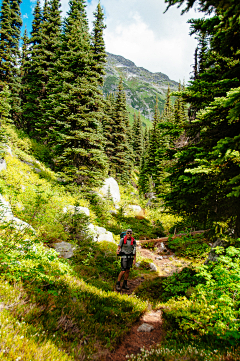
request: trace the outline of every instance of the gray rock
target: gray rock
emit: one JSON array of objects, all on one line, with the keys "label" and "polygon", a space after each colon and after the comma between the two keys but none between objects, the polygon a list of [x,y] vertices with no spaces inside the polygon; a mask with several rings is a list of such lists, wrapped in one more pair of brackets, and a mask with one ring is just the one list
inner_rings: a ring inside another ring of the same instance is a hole
[{"label": "gray rock", "polygon": [[151,207],[152,205],[153,204],[151,199],[149,199],[146,205],[146,207]]},{"label": "gray rock", "polygon": [[116,243],[113,237],[113,234],[105,229],[106,228],[96,226],[90,223],[88,227],[89,230],[92,235],[95,242],[100,242],[105,241],[109,242]]},{"label": "gray rock", "polygon": [[37,168],[34,168],[34,171],[37,173],[41,173],[42,172],[41,169]]},{"label": "gray rock", "polygon": [[128,205],[128,208],[132,211],[137,214],[140,212],[141,212],[142,208],[138,205]]},{"label": "gray rock", "polygon": [[151,325],[146,323],[143,323],[142,325],[138,327],[137,331],[140,332],[150,332],[155,328]]},{"label": "gray rock", "polygon": [[5,159],[0,159],[0,172],[7,169],[7,165]]},{"label": "gray rock", "polygon": [[109,213],[112,214],[117,215],[117,211],[115,210],[109,210]]},{"label": "gray rock", "polygon": [[110,178],[105,179],[103,187],[100,189],[100,193],[104,195],[106,197],[108,194],[109,191],[112,198],[114,203],[116,203],[120,202],[121,199],[119,187],[117,182],[114,178],[110,177]]},{"label": "gray rock", "polygon": [[30,162],[23,160],[22,161],[22,162],[32,167],[34,166],[34,164]]},{"label": "gray rock", "polygon": [[229,243],[223,240],[219,239],[217,239],[217,241],[213,244],[210,252],[207,259],[204,263],[206,265],[210,264],[208,263],[211,262],[216,262],[218,259],[219,255],[217,253],[216,255],[215,248],[218,247],[223,247],[224,249],[228,247],[229,245]]},{"label": "gray rock", "polygon": [[140,266],[140,262],[136,262],[135,265],[138,269]]},{"label": "gray rock", "polygon": [[71,212],[72,213],[76,213],[78,214],[83,213],[87,215],[88,216],[90,216],[90,212],[88,208],[86,207],[76,206],[78,207],[71,205],[69,205],[63,208],[63,213]]},{"label": "gray rock", "polygon": [[157,271],[157,268],[154,263],[149,263],[150,269],[153,271]]},{"label": "gray rock", "polygon": [[20,231],[25,231],[23,230],[29,229],[35,232],[34,228],[27,223],[21,220],[13,215],[11,207],[9,203],[9,202],[6,201],[2,195],[0,195],[0,223],[8,223],[16,229]]},{"label": "gray rock", "polygon": [[51,244],[49,245],[57,251],[61,257],[66,259],[70,258],[74,255],[73,251],[73,247],[70,243],[62,241],[62,242]]},{"label": "gray rock", "polygon": [[156,197],[155,198],[156,193],[154,192],[147,192],[149,193],[145,193],[145,198],[150,199],[155,199]]}]

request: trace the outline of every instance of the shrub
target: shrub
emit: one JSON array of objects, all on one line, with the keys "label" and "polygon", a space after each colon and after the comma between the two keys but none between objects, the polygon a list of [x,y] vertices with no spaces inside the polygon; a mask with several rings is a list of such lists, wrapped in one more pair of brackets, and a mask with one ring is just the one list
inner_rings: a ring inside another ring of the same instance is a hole
[{"label": "shrub", "polygon": [[173,239],[170,238],[168,242],[168,247],[174,251],[177,256],[180,256],[185,257],[191,259],[202,259],[206,257],[209,252],[211,248],[206,242],[208,241],[206,239],[202,234],[198,235],[198,234],[194,236],[189,235],[180,237],[177,237]]},{"label": "shrub", "polygon": [[[233,247],[227,247],[225,255],[220,255],[218,262],[208,266],[204,265],[200,267],[199,275],[206,281],[197,285],[189,300],[185,297],[169,301],[164,309],[164,317],[175,330],[178,338],[188,339],[196,335],[208,344],[219,345],[224,341],[224,345],[238,345],[240,337],[240,257],[240,250]],[[220,248],[217,252],[221,254],[224,250]]]},{"label": "shrub", "polygon": [[147,299],[155,304],[161,302],[165,302],[174,297],[182,295],[188,296],[193,288],[200,282],[199,278],[195,269],[189,268],[184,268],[181,272],[173,274],[172,276],[166,277],[158,277],[143,283],[138,288],[136,294],[143,299]]}]

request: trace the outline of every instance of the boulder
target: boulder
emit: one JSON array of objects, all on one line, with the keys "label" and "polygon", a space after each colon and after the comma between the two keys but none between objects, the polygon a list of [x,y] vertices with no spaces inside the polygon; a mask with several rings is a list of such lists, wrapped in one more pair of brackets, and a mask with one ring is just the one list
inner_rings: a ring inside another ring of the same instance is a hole
[{"label": "boulder", "polygon": [[115,215],[117,215],[117,211],[115,210],[109,210],[109,213]]},{"label": "boulder", "polygon": [[83,213],[88,216],[90,216],[90,212],[88,208],[87,207],[77,206],[78,207],[71,205],[69,205],[63,208],[63,213],[72,212],[70,213],[75,213],[80,214],[78,213]]},{"label": "boulder", "polygon": [[67,259],[72,257],[74,255],[73,250],[74,250],[72,245],[70,243],[62,241],[62,242],[51,244],[49,245],[53,248],[59,253],[60,257]]},{"label": "boulder", "polygon": [[146,323],[143,323],[142,325],[138,327],[137,331],[140,332],[150,332],[155,328],[151,325]]},{"label": "boulder", "polygon": [[157,271],[157,268],[155,264],[153,263],[149,263],[150,269],[153,271]]},{"label": "boulder", "polygon": [[145,193],[145,195],[144,195],[146,199],[155,199],[156,197],[155,198],[156,193],[154,192],[147,192],[149,193]]},{"label": "boulder", "polygon": [[90,223],[88,227],[88,228],[90,232],[93,236],[94,241],[96,242],[100,242],[104,241],[111,242],[115,243],[115,241],[113,237],[113,234],[102,227],[96,226]]},{"label": "boulder", "polygon": [[120,202],[121,199],[119,187],[117,182],[114,178],[110,177],[105,180],[104,183],[103,187],[100,189],[100,193],[107,197],[108,193],[109,191],[114,203],[116,203]]},{"label": "boulder", "polygon": [[215,252],[215,248],[217,247],[221,247],[226,248],[229,246],[229,243],[223,240],[219,239],[217,239],[217,241],[213,244],[210,252],[207,259],[204,263],[206,265],[208,265],[210,261],[211,262],[216,262],[218,259],[219,255]]},{"label": "boulder", "polygon": [[133,211],[136,215],[140,215],[139,214],[142,210],[142,208],[138,205],[128,205],[128,208]]},{"label": "boulder", "polygon": [[5,159],[0,159],[0,173],[2,170],[6,170],[7,169],[7,165]]},{"label": "boulder", "polygon": [[9,203],[9,202],[6,201],[2,195],[0,195],[0,222],[3,223],[11,223],[12,226],[16,229],[20,231],[24,231],[25,229],[29,229],[35,232],[34,228],[27,223],[21,220],[13,215],[11,207]]}]

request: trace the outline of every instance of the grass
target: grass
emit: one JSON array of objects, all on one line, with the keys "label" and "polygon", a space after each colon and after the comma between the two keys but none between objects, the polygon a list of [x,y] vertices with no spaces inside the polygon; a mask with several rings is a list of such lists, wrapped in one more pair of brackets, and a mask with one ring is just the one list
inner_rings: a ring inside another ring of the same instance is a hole
[{"label": "grass", "polygon": [[[136,189],[130,184],[120,188],[122,198],[119,209],[115,215],[108,212],[114,206],[111,201],[100,197],[95,193],[87,192],[75,187],[64,186],[64,182],[60,182],[57,175],[49,167],[51,160],[48,150],[12,127],[7,126],[7,133],[14,156],[6,155],[7,170],[0,173],[0,192],[11,205],[14,215],[25,221],[34,228],[36,232],[27,229],[23,232],[17,230],[11,222],[0,224],[0,359],[12,361],[53,360],[65,361],[89,359],[100,359],[106,350],[113,350],[125,336],[151,302],[151,307],[162,308],[166,322],[167,337],[162,345],[148,353],[144,351],[133,360],[220,360],[221,350],[214,353],[212,345],[208,344],[208,348],[187,345],[190,339],[194,342],[197,332],[207,331],[209,326],[207,316],[218,317],[218,324],[213,322],[213,332],[216,325],[221,328],[221,322],[225,321],[223,333],[232,331],[231,335],[233,342],[238,336],[237,325],[231,319],[238,319],[237,296],[232,290],[239,283],[233,281],[239,277],[237,251],[229,250],[229,257],[223,256],[224,264],[217,270],[204,269],[202,274],[213,283],[208,286],[196,273],[195,268],[185,268],[180,273],[167,277],[156,277],[156,273],[148,270],[148,263],[153,261],[138,256],[137,261],[141,261],[141,267],[132,269],[130,275],[131,279],[144,276],[145,280],[131,297],[114,292],[115,281],[120,270],[120,261],[116,256],[117,244],[104,242],[98,243],[93,242],[87,230],[90,221],[113,232],[115,240],[119,240],[119,235],[125,228],[133,228],[135,238],[146,235],[150,238],[162,236],[176,225],[180,226],[182,219],[163,212],[163,207],[146,209],[144,219],[137,219],[127,208],[130,203],[144,207],[146,200],[139,198]],[[194,261],[199,259],[195,257],[206,240],[196,237],[196,239],[179,239],[171,244],[175,251],[187,258],[194,256]],[[76,249],[74,256],[69,260],[61,259],[55,251],[49,247],[49,243],[64,240],[72,243]],[[89,207],[90,217],[69,212],[64,213],[63,208],[69,205]],[[170,341],[174,343],[179,327],[187,330],[185,344],[170,346]],[[228,298],[221,296],[216,303],[216,296],[223,286],[223,280],[227,280],[224,285]],[[230,356],[223,356],[225,360],[237,360],[237,351],[232,349]],[[195,312],[201,325],[197,331],[191,310]],[[221,309],[217,309],[217,302],[227,309],[223,317]],[[228,313],[234,327],[230,331],[226,331],[229,324]],[[132,180],[137,183],[137,170],[133,175]],[[212,277],[213,273],[219,284],[214,284]],[[203,262],[205,250],[199,261]],[[194,303],[196,294],[198,304]],[[206,300],[202,303],[202,294]],[[232,308],[232,296],[235,303]]]}]

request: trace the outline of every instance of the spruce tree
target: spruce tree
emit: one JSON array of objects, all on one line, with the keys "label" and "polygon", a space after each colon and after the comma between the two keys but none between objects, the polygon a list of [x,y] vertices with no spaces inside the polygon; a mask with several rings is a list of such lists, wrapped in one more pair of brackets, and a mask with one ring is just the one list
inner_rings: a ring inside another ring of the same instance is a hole
[{"label": "spruce tree", "polygon": [[134,121],[132,131],[132,136],[133,140],[132,141],[134,157],[134,164],[137,166],[139,166],[143,151],[143,140],[142,125],[140,111],[137,116],[134,113]]},{"label": "spruce tree", "polygon": [[104,23],[104,15],[103,10],[99,2],[97,6],[96,12],[94,13],[95,19],[93,23],[92,40],[93,64],[93,69],[96,73],[96,78],[98,75],[98,79],[99,85],[101,85],[102,86],[104,81],[103,77],[105,73],[104,66],[105,68],[106,60],[106,56],[105,44],[103,36],[103,32],[106,27]]},{"label": "spruce tree", "polygon": [[[233,0],[229,0],[226,7],[222,2],[211,3],[207,1],[200,2],[200,9],[207,13],[214,10],[214,16],[206,19],[191,20],[191,26],[192,34],[205,34],[205,38],[210,40],[207,48],[204,43],[198,46],[204,48],[203,56],[198,56],[198,73],[189,86],[182,94],[183,99],[190,104],[195,114],[185,126],[188,143],[176,152],[175,158],[177,162],[172,166],[170,180],[172,188],[170,194],[166,196],[167,203],[173,210],[190,217],[194,222],[198,222],[201,227],[212,227],[215,222],[226,222],[233,230],[236,237],[240,237],[239,166],[239,118],[240,114],[239,103],[240,98],[239,55],[240,38],[238,21],[240,14],[239,4]],[[196,1],[187,2],[186,10],[192,7]],[[170,7],[174,3],[186,3],[182,1],[172,1],[167,1]]]},{"label": "spruce tree", "polygon": [[[43,16],[42,18],[38,3],[36,4],[35,13],[35,17],[33,23],[32,37],[31,42],[32,46],[31,61],[29,65],[28,73],[26,81],[26,86],[28,90],[26,97],[26,101],[23,107],[26,127],[27,132],[32,134],[36,138],[41,139],[46,137],[46,131],[48,124],[44,116],[45,115],[48,101],[48,96],[51,92],[51,87],[54,85],[49,86],[49,79],[52,77],[59,50],[61,44],[60,40],[61,30],[61,21],[60,0],[50,0],[49,3],[45,2]],[[39,38],[37,33],[40,29]]]},{"label": "spruce tree", "polygon": [[10,92],[7,85],[3,82],[0,82],[0,158],[4,157],[5,145],[7,141],[7,140],[5,128],[6,123],[9,122],[9,114],[11,109],[10,102]]},{"label": "spruce tree", "polygon": [[0,18],[0,81],[9,86],[9,89],[11,93],[10,103],[11,105],[11,112],[12,118],[15,124],[19,127],[19,120],[21,112],[20,89],[20,83],[19,66],[18,61],[20,56],[19,49],[19,45],[20,35],[22,23],[20,10],[20,6],[21,0],[3,0],[2,2]]},{"label": "spruce tree", "polygon": [[52,91],[49,97],[48,109],[46,116],[49,122],[48,140],[51,145],[55,158],[55,168],[64,172],[77,184],[97,184],[101,182],[107,170],[106,157],[104,151],[104,141],[101,121],[103,109],[103,104],[101,92],[98,87],[98,80],[92,71],[92,56],[90,38],[84,1],[80,0],[71,0],[69,4],[70,8],[68,15],[64,22],[61,51],[59,55],[59,59],[55,65],[55,71],[51,81]]},{"label": "spruce tree", "polygon": [[115,109],[113,117],[114,124],[113,125],[113,141],[114,147],[112,157],[112,161],[111,163],[115,172],[117,178],[121,181],[126,181],[129,174],[129,167],[130,169],[129,160],[129,149],[131,146],[130,142],[128,142],[128,138],[127,133],[129,131],[128,126],[128,117],[126,105],[126,97],[124,92],[122,79],[120,77],[117,93],[115,105]]}]

